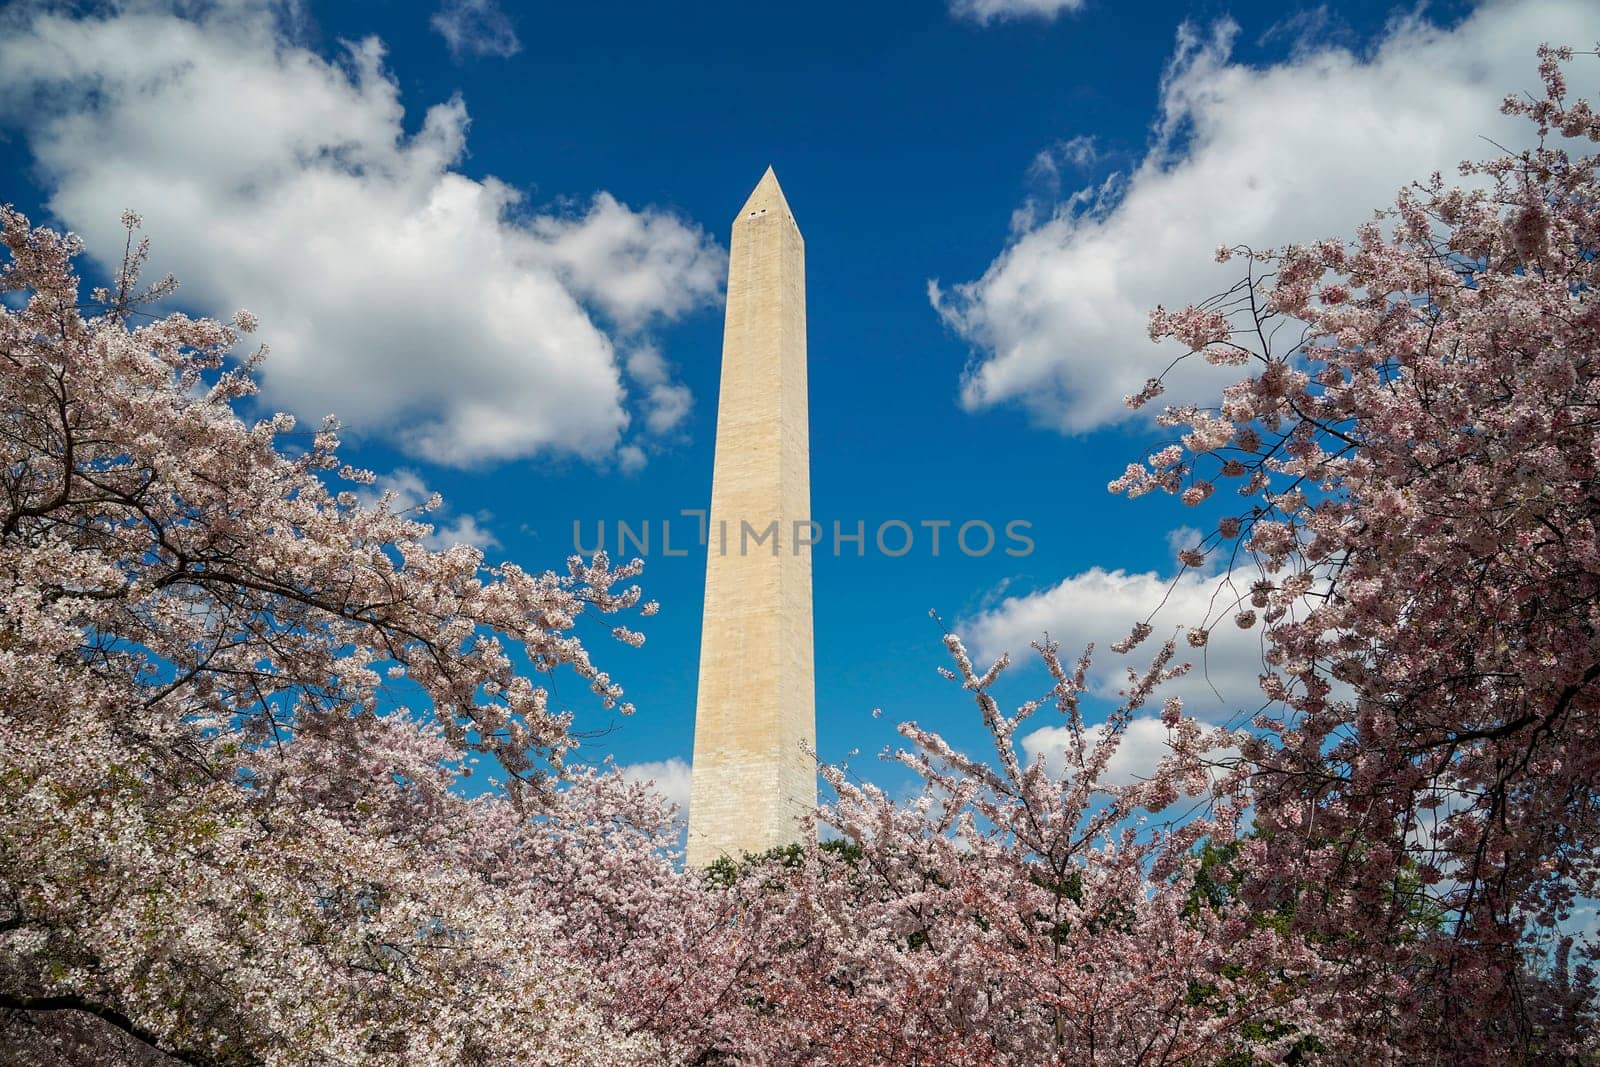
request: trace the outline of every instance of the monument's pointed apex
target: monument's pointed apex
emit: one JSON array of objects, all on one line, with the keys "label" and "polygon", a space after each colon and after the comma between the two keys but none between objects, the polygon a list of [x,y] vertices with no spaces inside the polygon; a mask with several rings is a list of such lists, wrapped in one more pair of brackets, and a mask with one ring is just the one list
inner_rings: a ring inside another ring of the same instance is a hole
[{"label": "monument's pointed apex", "polygon": [[773,168],[769,166],[747,200],[740,214],[741,219],[765,213],[780,213],[793,219],[793,214],[788,204]]}]

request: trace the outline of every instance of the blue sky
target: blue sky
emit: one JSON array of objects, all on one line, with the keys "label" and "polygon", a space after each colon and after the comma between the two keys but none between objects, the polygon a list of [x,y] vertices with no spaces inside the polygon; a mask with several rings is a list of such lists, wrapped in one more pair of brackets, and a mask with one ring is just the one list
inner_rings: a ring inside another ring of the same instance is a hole
[{"label": "blue sky", "polygon": [[[273,349],[263,399],[308,421],[336,411],[347,423],[350,456],[407,492],[444,494],[440,529],[530,568],[557,566],[572,549],[573,524],[672,519],[678,544],[709,499],[721,325],[719,297],[730,220],[768,163],[775,166],[807,241],[814,517],[868,528],[868,554],[815,557],[815,606],[819,750],[892,782],[870,759],[904,718],[939,727],[964,746],[982,740],[972,707],[934,671],[944,660],[932,608],[986,651],[1024,652],[1031,635],[1107,643],[1160,603],[1185,529],[1209,529],[1222,511],[1108,496],[1105,483],[1165,438],[1117,402],[1170,360],[1142,331],[1150,304],[1197,301],[1234,280],[1209,254],[1221,242],[1261,245],[1347,234],[1405,183],[1520,134],[1494,111],[1506,91],[1535,88],[1533,49],[1542,39],[1585,46],[1600,38],[1600,11],[1578,0],[1425,6],[1007,0],[797,5],[600,3],[496,8],[490,0],[433,5],[312,3],[297,9],[240,3],[70,10],[15,4],[0,17],[0,127],[6,136],[1,195],[42,221],[79,230],[95,255],[114,255],[121,208],[143,212],[157,270],[172,269],[185,285],[173,306],[211,313],[254,310]],[[639,651],[596,637],[594,651],[640,707],[635,718],[611,720],[572,692],[582,727],[610,729],[587,752],[631,764],[690,757],[704,559],[651,557],[643,584],[663,606]],[[926,537],[900,559],[873,551],[870,531],[888,519],[1031,523],[1030,556],[931,554]],[[1259,651],[1252,632],[1216,646],[1208,684],[1186,685],[1194,713],[1217,722],[1252,704]],[[1216,575],[1187,575],[1157,620],[1159,633],[1224,610]],[[1178,379],[1173,395],[1198,400],[1220,383],[1203,375]],[[1008,690],[1021,698],[1041,683],[1037,671],[1020,670]],[[1141,727],[1134,746],[1154,751],[1157,733]]]}]

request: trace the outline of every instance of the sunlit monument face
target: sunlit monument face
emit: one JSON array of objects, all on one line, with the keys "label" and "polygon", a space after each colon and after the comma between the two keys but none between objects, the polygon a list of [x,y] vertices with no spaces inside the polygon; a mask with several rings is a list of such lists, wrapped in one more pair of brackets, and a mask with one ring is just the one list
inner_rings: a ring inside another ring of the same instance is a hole
[{"label": "sunlit monument face", "polygon": [[711,510],[707,529],[708,561],[687,847],[689,865],[703,866],[726,854],[735,859],[799,839],[797,820],[815,807],[814,708],[811,559],[806,524],[810,520],[804,241],[775,175],[769,167],[733,224]]}]

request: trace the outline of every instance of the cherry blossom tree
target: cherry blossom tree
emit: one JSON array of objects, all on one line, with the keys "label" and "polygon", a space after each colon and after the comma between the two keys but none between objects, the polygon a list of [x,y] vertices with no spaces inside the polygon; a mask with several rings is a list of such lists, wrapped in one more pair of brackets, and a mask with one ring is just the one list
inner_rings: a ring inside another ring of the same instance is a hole
[{"label": "cherry blossom tree", "polygon": [[[1218,259],[1242,261],[1247,275],[1230,292],[1180,311],[1155,310],[1151,336],[1181,340],[1194,359],[1250,369],[1215,408],[1168,407],[1159,420],[1184,434],[1112,483],[1116,493],[1174,492],[1193,505],[1236,485],[1242,508],[1182,561],[1197,566],[1214,554],[1253,578],[1246,594],[1188,636],[1201,647],[1211,625],[1265,626],[1264,703],[1244,752],[1258,830],[1238,851],[1242,896],[1288,916],[1339,967],[1347,997],[1334,999],[1348,1026],[1394,1044],[1410,1062],[1504,1062],[1576,1056],[1593,1021],[1593,929],[1573,924],[1580,907],[1600,896],[1595,846],[1600,830],[1600,394],[1600,189],[1597,156],[1568,146],[1600,140],[1600,116],[1568,91],[1563,70],[1571,49],[1541,49],[1542,98],[1507,98],[1503,109],[1534,124],[1538,147],[1463,166],[1464,189],[1435,177],[1401,193],[1395,211],[1360,229],[1355,239],[1272,250],[1222,248]],[[1153,378],[1133,406],[1160,395],[1163,381]]]},{"label": "cherry blossom tree", "polygon": [[[119,1063],[162,1057],[190,1064],[655,1063],[660,1047],[614,1017],[609,987],[584,960],[617,922],[604,869],[631,860],[629,886],[659,883],[671,872],[661,805],[612,776],[569,773],[570,715],[535,678],[558,669],[581,678],[601,705],[630,710],[576,636],[581,619],[652,609],[629,582],[640,566],[573,559],[563,574],[486,567],[475,549],[425,550],[428,526],[386,497],[371,505],[357,492],[372,476],[339,464],[334,426],[298,440],[286,415],[247,425],[233,407],[252,392],[253,357],[230,369],[223,359],[253,322],[242,312],[232,324],[142,311],[172,284],[136,289],[146,246],[132,244],[115,283],[82,302],[71,264],[79,245],[4,209],[0,231],[8,256],[0,281],[0,751],[0,1039],[26,1062]],[[469,793],[472,774],[499,779],[488,792]]]},{"label": "cherry blossom tree", "polygon": [[[960,753],[934,732],[906,723],[899,730],[910,744],[895,757],[924,782],[921,798],[906,805],[832,767],[823,771],[838,799],[821,814],[848,845],[820,844],[747,871],[742,881],[784,939],[746,997],[767,1021],[768,1055],[777,1062],[961,1064],[1126,1064],[1244,1062],[1287,1054],[1332,1031],[1313,1014],[1322,961],[1259,918],[1245,902],[1203,894],[1199,839],[1231,840],[1241,813],[1220,807],[1209,815],[1156,826],[1147,815],[1213,788],[1202,753],[1215,742],[1172,701],[1164,710],[1179,753],[1151,781],[1121,788],[1098,785],[1130,719],[1159,683],[1178,674],[1169,642],[1142,677],[1130,678],[1125,703],[1096,731],[1086,727],[1078,702],[1086,689],[1087,653],[1069,669],[1051,644],[1037,648],[1054,681],[1049,693],[1005,715],[990,691],[1009,661],[976,671],[957,636],[946,638],[956,669],[947,675],[972,696],[994,745],[986,759]],[[1057,714],[1068,731],[1067,775],[1057,776],[1041,760],[1026,765],[1016,756],[1016,731],[1040,711]]]}]

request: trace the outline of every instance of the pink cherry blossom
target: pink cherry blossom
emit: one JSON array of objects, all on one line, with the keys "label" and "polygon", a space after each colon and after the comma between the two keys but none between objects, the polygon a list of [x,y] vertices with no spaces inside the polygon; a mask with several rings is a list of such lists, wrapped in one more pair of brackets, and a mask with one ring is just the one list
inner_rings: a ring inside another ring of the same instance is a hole
[{"label": "pink cherry blossom", "polygon": [[[1223,410],[1241,431],[1223,443],[1210,413],[1170,410],[1190,426],[1182,468],[1243,478],[1251,508],[1219,527],[1224,538],[1238,535],[1262,573],[1249,598],[1266,623],[1261,732],[1244,747],[1250,787],[1232,802],[1254,804],[1258,835],[1244,840],[1241,891],[1322,942],[1343,973],[1331,1006],[1402,1062],[1533,1062],[1592,1054],[1595,940],[1571,924],[1580,902],[1599,898],[1600,664],[1600,499],[1593,488],[1600,465],[1600,306],[1593,297],[1600,282],[1600,161],[1586,146],[1600,137],[1591,105],[1568,97],[1562,68],[1571,50],[1541,50],[1544,98],[1508,97],[1503,109],[1536,124],[1539,147],[1462,167],[1474,186],[1451,189],[1438,176],[1402,192],[1392,213],[1348,242],[1330,241],[1242,258],[1248,268],[1226,328],[1191,312],[1152,318],[1156,337],[1175,337],[1208,361],[1215,334],[1250,343],[1254,375],[1225,391]],[[1125,473],[1115,492],[1173,491],[1149,469]],[[1217,599],[1244,627],[1257,617]]]}]

